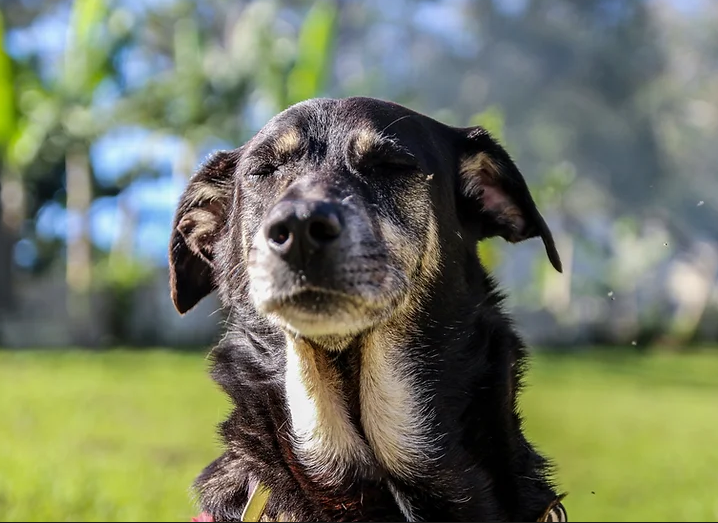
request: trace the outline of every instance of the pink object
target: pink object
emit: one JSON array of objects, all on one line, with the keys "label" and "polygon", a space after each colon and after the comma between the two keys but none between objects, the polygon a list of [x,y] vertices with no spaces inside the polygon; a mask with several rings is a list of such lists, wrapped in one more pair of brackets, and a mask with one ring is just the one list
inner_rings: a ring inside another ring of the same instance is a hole
[{"label": "pink object", "polygon": [[205,512],[201,512],[198,516],[192,518],[191,522],[214,522],[214,519],[212,515]]}]

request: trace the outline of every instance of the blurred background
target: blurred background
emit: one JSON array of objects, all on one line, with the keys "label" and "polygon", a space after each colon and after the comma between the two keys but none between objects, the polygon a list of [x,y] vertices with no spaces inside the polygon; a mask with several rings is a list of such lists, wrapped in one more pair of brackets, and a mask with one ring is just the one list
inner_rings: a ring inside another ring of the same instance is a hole
[{"label": "blurred background", "polygon": [[522,333],[536,350],[523,401],[530,436],[554,459],[571,520],[718,520],[718,192],[718,3],[711,0],[367,0],[252,0],[0,0],[0,348],[0,520],[187,520],[194,513],[188,488],[194,476],[219,452],[213,428],[229,407],[206,375],[205,353],[219,334],[223,318],[213,297],[180,319],[168,298],[167,247],[174,207],[193,170],[214,150],[239,146],[281,109],[309,97],[363,95],[391,99],[453,125],[484,125],[500,139],[516,159],[556,237],[565,268],[563,276],[551,271],[538,240],[515,246],[487,240],[478,249],[509,295],[508,305]]}]

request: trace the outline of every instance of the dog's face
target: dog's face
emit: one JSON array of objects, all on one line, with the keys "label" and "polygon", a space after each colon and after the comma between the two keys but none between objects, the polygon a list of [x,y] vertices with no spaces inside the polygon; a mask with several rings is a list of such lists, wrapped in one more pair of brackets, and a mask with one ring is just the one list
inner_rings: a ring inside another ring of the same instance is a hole
[{"label": "dog's face", "polygon": [[507,153],[481,128],[452,128],[395,104],[364,98],[341,100],[314,99],[292,107],[275,117],[250,141],[235,151],[217,153],[203,166],[187,187],[178,208],[170,249],[172,297],[179,311],[184,313],[218,285],[227,304],[249,298],[258,312],[287,332],[338,347],[337,341],[366,331],[421,302],[442,269],[442,252],[467,246],[474,252],[477,239],[499,235],[512,242],[541,235],[553,265],[560,271],[560,262],[547,226],[539,214],[522,177]]}]

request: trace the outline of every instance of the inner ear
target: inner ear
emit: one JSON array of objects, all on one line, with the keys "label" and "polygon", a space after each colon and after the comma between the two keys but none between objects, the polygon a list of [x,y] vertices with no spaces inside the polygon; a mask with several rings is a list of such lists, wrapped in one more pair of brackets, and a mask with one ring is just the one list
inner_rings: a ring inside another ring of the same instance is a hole
[{"label": "inner ear", "polygon": [[482,128],[463,129],[464,135],[460,145],[459,176],[460,189],[459,208],[463,219],[478,239],[499,236],[510,242],[515,243],[537,236],[541,238],[545,246],[548,258],[555,269],[561,273],[562,265],[552,235],[545,221],[539,212],[522,175],[506,150]]},{"label": "inner ear", "polygon": [[176,229],[182,236],[189,249],[205,263],[211,267],[214,257],[215,244],[224,214],[224,202],[217,199],[208,201],[202,206],[190,210],[180,219]]},{"label": "inner ear", "polygon": [[503,167],[496,158],[491,158],[487,153],[481,152],[462,160],[460,169],[463,196],[469,200],[469,205],[474,207],[473,211],[481,214],[483,237],[500,236],[511,242],[520,242],[528,237],[526,230],[527,223],[521,208],[502,185],[501,174]]}]

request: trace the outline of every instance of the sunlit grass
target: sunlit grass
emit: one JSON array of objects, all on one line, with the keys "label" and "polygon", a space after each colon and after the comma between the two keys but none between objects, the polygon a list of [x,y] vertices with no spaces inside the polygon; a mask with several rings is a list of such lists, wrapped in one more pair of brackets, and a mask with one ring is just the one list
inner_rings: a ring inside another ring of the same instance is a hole
[{"label": "sunlit grass", "polygon": [[218,452],[215,425],[228,409],[224,399],[205,374],[205,362],[201,355],[154,352],[82,353],[0,353],[0,515],[0,519],[19,520],[155,520],[188,520],[193,514],[188,489],[194,477]]},{"label": "sunlit grass", "polygon": [[[225,416],[229,405],[207,376],[204,356],[159,351],[94,353],[72,352],[0,352],[0,520],[116,520],[187,521],[195,512],[188,489],[194,476],[219,453],[214,425]],[[580,356],[537,355],[528,377],[523,403],[527,429],[532,440],[556,462],[561,487],[570,493],[565,503],[571,520],[718,520],[718,351],[711,354],[632,356],[593,352]]]},{"label": "sunlit grass", "polygon": [[711,354],[632,356],[605,353],[568,357],[545,356],[538,358],[529,378],[524,403],[529,435],[555,460],[562,487],[570,493],[565,503],[573,520],[608,521],[718,521],[718,363],[718,351]]}]

